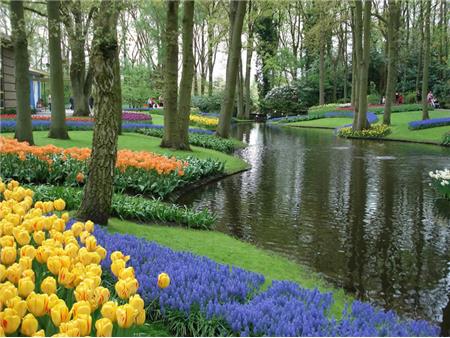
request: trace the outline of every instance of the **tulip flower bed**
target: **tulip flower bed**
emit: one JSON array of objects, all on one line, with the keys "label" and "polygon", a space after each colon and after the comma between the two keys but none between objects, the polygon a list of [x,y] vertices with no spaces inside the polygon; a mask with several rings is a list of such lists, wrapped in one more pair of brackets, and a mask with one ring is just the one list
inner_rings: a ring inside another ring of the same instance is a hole
[{"label": "tulip flower bed", "polygon": [[[189,133],[189,141],[190,145],[199,146],[205,148],[211,149],[226,153],[232,153],[235,149],[235,145],[232,140],[228,139],[224,139],[216,136],[204,133]],[[163,138],[163,129],[140,129],[136,131],[136,132],[144,135],[158,137]]]},{"label": "tulip flower bed", "polygon": [[445,126],[449,125],[450,127],[450,117],[446,117],[442,118],[438,118],[423,120],[416,121],[412,121],[408,123],[408,126],[410,130],[417,130],[436,127]]},{"label": "tulip flower bed", "polygon": [[432,184],[436,189],[439,192],[445,197],[450,199],[450,169],[446,169],[442,170],[436,170],[435,172],[429,171],[429,175],[432,179]]},{"label": "tulip flower bed", "polygon": [[[19,186],[18,181],[11,181],[7,185],[0,181],[1,200],[0,205],[1,248],[0,259],[0,297],[2,305],[0,315],[0,335],[49,336],[114,336],[137,335],[146,319],[145,303],[137,292],[139,285],[134,268],[127,263],[130,257],[118,251],[108,251],[98,243],[94,233],[94,225],[91,221],[71,223],[71,230],[66,230],[69,217],[67,212],[61,214],[65,208],[65,202],[61,199],[47,202],[33,201],[33,191]],[[158,288],[166,288],[171,280],[166,273],[161,272],[155,276],[147,275],[148,280],[156,283]],[[117,278],[112,285],[104,277],[108,270]],[[109,266],[104,268],[102,262],[108,257]],[[58,213],[49,215],[52,211]]]},{"label": "tulip flower bed", "polygon": [[349,138],[353,137],[364,138],[381,138],[387,136],[391,131],[388,125],[381,124],[376,124],[367,129],[364,129],[360,131],[354,131],[352,127],[346,127],[337,129],[337,134],[342,137],[347,137]]},{"label": "tulip flower bed", "polygon": [[[111,207],[111,216],[129,220],[134,220],[148,223],[152,222],[176,224],[190,228],[205,230],[212,229],[216,220],[215,216],[209,213],[206,209],[199,211],[194,210],[184,207],[180,207],[174,204],[168,204],[156,199],[149,199],[137,196],[131,196],[119,194],[114,194]],[[63,199],[66,203],[67,210],[73,210],[77,209],[81,203],[83,191],[79,188],[42,185],[38,186],[31,186],[35,193],[35,199],[45,201],[52,201],[58,199]]]},{"label": "tulip flower bed", "polygon": [[[152,119],[150,114],[130,112],[128,111],[122,111],[122,121],[151,121]],[[90,122],[94,122],[94,118],[90,117],[66,117],[66,121]],[[50,115],[32,115],[32,120],[37,120],[48,121],[52,120]],[[17,115],[15,114],[5,114],[1,115],[1,119],[16,119]]]},{"label": "tulip flower bed", "polygon": [[219,119],[214,117],[206,117],[198,115],[192,114],[191,114],[189,118],[191,124],[210,129],[214,129],[218,126]]},{"label": "tulip flower bed", "polygon": [[[287,281],[275,281],[267,290],[263,291],[264,279],[262,275],[237,268],[219,264],[207,258],[184,252],[178,252],[151,242],[130,235],[112,234],[105,229],[96,227],[95,235],[99,243],[108,250],[119,250],[132,256],[130,261],[136,270],[136,276],[140,284],[139,291],[146,303],[151,305],[148,314],[152,317],[159,313],[172,330],[178,335],[203,335],[212,336],[223,335],[282,336],[436,336],[439,332],[437,327],[425,321],[403,320],[391,311],[386,312],[375,308],[370,304],[356,301],[346,309],[339,320],[332,318],[330,312],[333,301],[332,294],[302,288],[298,284]],[[172,278],[170,287],[164,290],[158,289],[154,280],[147,278],[158,273],[163,268]],[[107,258],[101,265],[107,268],[111,263]]]},{"label": "tulip flower bed", "polygon": [[[135,152],[127,150],[118,150],[114,185],[116,191],[139,193],[155,196],[163,197],[182,186],[208,176],[219,174],[224,171],[224,164],[210,159],[202,160],[191,157],[183,161],[148,152]],[[16,140],[0,137],[0,171],[3,177],[10,177],[24,182],[57,185],[79,185],[84,184],[88,170],[88,160],[90,156],[90,148],[73,148],[65,149],[56,147],[52,145],[44,146],[31,146],[24,142],[17,142]]]}]

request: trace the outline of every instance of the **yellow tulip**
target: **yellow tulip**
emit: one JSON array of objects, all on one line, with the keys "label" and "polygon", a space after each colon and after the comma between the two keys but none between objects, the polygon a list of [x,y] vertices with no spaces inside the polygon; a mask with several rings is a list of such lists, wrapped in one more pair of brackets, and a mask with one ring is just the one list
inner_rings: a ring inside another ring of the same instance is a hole
[{"label": "yellow tulip", "polygon": [[146,313],[144,309],[143,309],[139,311],[137,316],[136,319],[136,324],[139,325],[143,325],[145,322],[146,317]]},{"label": "yellow tulip", "polygon": [[56,211],[61,211],[65,209],[66,205],[65,201],[62,199],[58,199],[53,202],[54,209],[58,210]]},{"label": "yellow tulip", "polygon": [[6,335],[2,326],[0,326],[0,337],[5,337]]},{"label": "yellow tulip", "polygon": [[12,298],[18,296],[18,291],[17,289],[11,282],[7,281],[0,286],[0,301],[4,303],[5,303]]},{"label": "yellow tulip", "polygon": [[[54,209],[53,203],[50,201],[42,203],[44,204],[45,211],[48,213],[53,211]],[[48,228],[47,230],[49,230]]]},{"label": "yellow tulip", "polygon": [[140,311],[144,309],[144,302],[140,295],[137,294],[129,298],[129,304],[135,308],[136,310]]},{"label": "yellow tulip", "polygon": [[136,293],[139,285],[137,279],[133,278],[128,278],[126,279],[119,279],[117,283],[115,285],[115,289],[118,296],[123,299],[128,299],[128,298]]},{"label": "yellow tulip", "polygon": [[70,218],[69,214],[68,212],[64,212],[61,216],[62,219],[67,223]]},{"label": "yellow tulip", "polygon": [[94,299],[97,307],[101,306],[102,305],[108,301],[110,297],[110,292],[107,288],[99,286],[100,287],[96,287],[94,291]]},{"label": "yellow tulip", "polygon": [[102,269],[100,265],[94,264],[90,264],[90,265],[86,267],[89,273],[90,273],[97,276],[101,276],[102,274]]},{"label": "yellow tulip", "polygon": [[91,236],[89,232],[87,231],[83,231],[80,233],[80,237],[79,235],[81,243],[85,243],[87,237],[88,238],[90,236]]},{"label": "yellow tulip", "polygon": [[58,303],[63,302],[65,301],[61,299],[56,295],[58,294],[52,294],[48,296],[48,303],[47,314],[49,314],[50,316],[51,309],[57,305]]},{"label": "yellow tulip", "polygon": [[120,251],[114,251],[111,255],[111,261],[115,261],[120,259],[125,261],[126,263],[130,258],[130,256],[126,256]]},{"label": "yellow tulip", "polygon": [[6,265],[10,265],[16,261],[16,254],[17,256],[16,248],[11,246],[6,246],[8,247],[3,247],[1,250],[0,259],[2,264]]},{"label": "yellow tulip", "polygon": [[46,264],[48,259],[53,253],[53,252],[52,248],[45,246],[40,246],[36,251],[36,259],[39,263],[44,264],[44,263]]},{"label": "yellow tulip", "polygon": [[91,262],[91,256],[87,249],[84,247],[82,247],[78,252],[78,258],[81,263],[86,266],[87,264],[88,266]]},{"label": "yellow tulip", "polygon": [[[0,245],[3,247],[1,248],[10,247],[15,247],[15,240],[13,236],[9,235],[5,235],[1,237],[0,238]],[[6,223],[3,223],[3,227],[4,225]]]},{"label": "yellow tulip", "polygon": [[31,238],[28,232],[29,231],[24,230],[19,232],[14,236],[16,239],[17,243],[21,246],[26,245],[30,243]]},{"label": "yellow tulip", "polygon": [[46,335],[45,336],[45,331],[42,329],[38,331],[33,334],[32,337],[45,337]]},{"label": "yellow tulip", "polygon": [[34,315],[30,313],[23,317],[20,333],[21,332],[23,335],[28,336],[32,336],[37,332],[38,328],[38,323],[37,319],[33,316]]},{"label": "yellow tulip", "polygon": [[53,257],[48,257],[47,262],[47,267],[52,274],[57,275],[58,275],[62,267],[61,261],[59,256],[51,256]]},{"label": "yellow tulip", "polygon": [[22,270],[21,266],[17,263],[15,263],[13,264],[7,268],[6,273],[7,279],[12,283],[16,285],[18,284],[20,277],[21,279]]},{"label": "yellow tulip", "polygon": [[128,328],[132,326],[138,314],[136,309],[130,305],[128,304],[124,304],[126,305],[119,306],[116,311],[116,316],[119,327],[124,328]]},{"label": "yellow tulip", "polygon": [[52,229],[58,231],[61,235],[62,238],[62,233],[65,229],[65,221],[62,219],[58,219],[54,221],[52,225]]},{"label": "yellow tulip", "polygon": [[75,258],[78,254],[79,246],[76,244],[74,243],[70,243],[65,246],[64,250],[66,254],[67,255],[72,258]]},{"label": "yellow tulip", "polygon": [[22,318],[27,312],[27,304],[25,300],[18,296],[15,296],[7,301],[6,304],[8,308],[11,308],[15,310],[20,318]]},{"label": "yellow tulip", "polygon": [[120,279],[133,278],[135,277],[135,272],[133,267],[127,267],[120,272],[119,277]]},{"label": "yellow tulip", "polygon": [[67,268],[61,268],[61,269],[58,276],[58,282],[63,285],[67,288],[73,288],[73,283],[76,277],[74,273],[70,272]]},{"label": "yellow tulip", "polygon": [[57,284],[55,278],[50,276],[44,279],[41,284],[41,292],[43,292],[46,294],[50,295],[56,293],[57,288]]},{"label": "yellow tulip", "polygon": [[90,334],[92,326],[92,317],[89,315],[81,314],[75,319],[76,324],[75,324],[78,328],[80,332],[80,336],[87,336]]},{"label": "yellow tulip", "polygon": [[101,258],[102,260],[106,258],[107,253],[106,249],[99,245],[97,245],[97,247],[95,251]]},{"label": "yellow tulip", "polygon": [[33,259],[35,258],[36,250],[32,245],[26,245],[21,247],[19,253],[20,257],[25,257],[25,256],[30,258]]},{"label": "yellow tulip", "polygon": [[42,243],[45,239],[45,234],[42,230],[38,230],[33,233],[33,238],[35,242],[39,245],[43,244]]},{"label": "yellow tulip", "polygon": [[26,278],[21,278],[18,283],[18,291],[20,296],[24,298],[26,298],[33,290],[34,292],[35,284],[29,277],[24,277]]},{"label": "yellow tulip", "polygon": [[5,280],[6,276],[6,267],[2,264],[0,264],[0,282],[3,282]]},{"label": "yellow tulip", "polygon": [[74,292],[76,300],[79,301],[89,301],[94,298],[94,290],[90,287],[85,284],[81,283],[76,288]]},{"label": "yellow tulip", "polygon": [[[14,227],[18,224],[19,221],[18,219],[17,223],[14,219],[13,222],[10,221],[11,217],[9,217],[13,214],[8,214],[3,221],[2,230],[2,234],[7,236],[11,236],[13,232]],[[15,243],[12,244],[15,246]],[[16,215],[17,216],[19,217],[20,216]],[[17,224],[15,224],[16,222]]]},{"label": "yellow tulip", "polygon": [[19,264],[22,269],[22,271],[30,269],[32,269],[32,263],[33,259],[27,256],[24,256],[19,258]]},{"label": "yellow tulip", "polygon": [[48,307],[49,299],[47,294],[37,294],[33,292],[26,298],[28,310],[36,317],[40,317],[45,315],[48,309]]},{"label": "yellow tulip", "polygon": [[70,322],[61,323],[60,328],[59,326],[60,332],[61,333],[62,333],[69,337],[80,337],[80,331],[78,327],[77,326],[75,321],[68,321]]},{"label": "yellow tulip", "polygon": [[110,319],[113,323],[116,319],[116,312],[118,307],[117,303],[112,301],[107,301],[109,302],[104,303],[102,307],[101,308],[101,313],[102,317]]},{"label": "yellow tulip", "polygon": [[89,220],[85,222],[85,230],[89,232],[90,233],[92,233],[94,230],[94,223],[91,221]]},{"label": "yellow tulip", "polygon": [[35,281],[35,274],[33,270],[31,269],[27,269],[22,271],[22,277],[29,277],[34,283]]},{"label": "yellow tulip", "polygon": [[80,235],[84,228],[83,223],[79,222],[75,222],[72,226],[71,229],[73,232],[75,237],[78,237]]},{"label": "yellow tulip", "polygon": [[99,337],[110,337],[112,336],[113,324],[111,320],[107,318],[100,318],[95,324],[96,332],[96,336]]},{"label": "yellow tulip", "polygon": [[89,252],[90,263],[95,264],[100,264],[101,260],[102,260],[100,255],[96,252]]},{"label": "yellow tulip", "polygon": [[96,250],[97,245],[97,241],[95,237],[91,235],[92,236],[88,236],[85,240],[85,247],[86,247],[88,251],[92,252]]},{"label": "yellow tulip", "polygon": [[0,313],[0,322],[3,329],[6,334],[11,334],[15,332],[19,327],[21,320],[22,319],[18,316],[16,311],[8,308],[3,311],[5,312]]},{"label": "yellow tulip", "polygon": [[125,269],[126,264],[125,260],[121,259],[117,259],[113,261],[111,265],[111,270],[113,274],[118,278],[123,269]]},{"label": "yellow tulip", "polygon": [[69,321],[70,317],[69,312],[69,310],[63,300],[60,300],[55,306],[51,308],[50,312],[52,321],[55,326],[59,327],[61,323]]},{"label": "yellow tulip", "polygon": [[158,276],[157,284],[159,288],[167,288],[170,284],[170,278],[168,274],[166,273],[160,273]]},{"label": "yellow tulip", "polygon": [[85,301],[79,301],[75,303],[74,303],[72,307],[71,313],[74,319],[78,318],[81,315],[90,315],[91,311],[91,307],[89,302]]}]

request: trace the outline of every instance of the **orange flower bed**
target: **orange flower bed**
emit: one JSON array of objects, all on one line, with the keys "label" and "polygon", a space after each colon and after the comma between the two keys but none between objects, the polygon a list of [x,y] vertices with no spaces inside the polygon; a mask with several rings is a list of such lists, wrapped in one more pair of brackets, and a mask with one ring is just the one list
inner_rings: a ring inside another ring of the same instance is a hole
[{"label": "orange flower bed", "polygon": [[[177,172],[179,176],[184,175],[184,168],[189,164],[186,162],[145,151],[137,152],[126,150],[118,150],[116,167],[123,172],[129,167],[138,168],[148,170],[155,170],[160,174],[169,174],[173,172]],[[42,160],[44,160],[51,164],[51,156],[55,154],[61,154],[64,156],[69,156],[74,159],[84,161],[90,157],[91,151],[89,148],[78,148],[76,147],[64,149],[53,145],[39,146],[31,146],[26,142],[18,142],[17,140],[3,137],[0,137],[0,154],[17,154],[20,159],[24,160],[26,155],[31,154]]]}]

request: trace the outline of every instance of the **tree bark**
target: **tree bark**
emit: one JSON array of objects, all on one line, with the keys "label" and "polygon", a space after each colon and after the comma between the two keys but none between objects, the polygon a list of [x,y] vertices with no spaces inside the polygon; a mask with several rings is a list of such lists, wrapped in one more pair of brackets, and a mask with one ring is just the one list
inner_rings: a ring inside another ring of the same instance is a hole
[{"label": "tree bark", "polygon": [[72,58],[70,66],[70,74],[71,86],[74,102],[74,116],[89,116],[90,112],[88,102],[89,97],[85,91],[86,70],[85,53],[85,42],[83,38],[77,38],[77,40],[71,43],[71,54]]},{"label": "tree bark", "polygon": [[[424,6],[422,1],[420,1],[420,12],[419,19],[420,25],[419,23],[420,37],[420,47],[419,56],[416,75],[416,92],[419,91],[420,80],[421,76],[422,65],[423,59],[422,61],[423,56],[424,40],[424,34],[423,30],[424,26]],[[422,96],[422,100],[424,99]],[[419,103],[421,102],[416,102]]]},{"label": "tree bark", "polygon": [[401,5],[399,0],[389,0],[389,9],[387,27],[388,60],[387,71],[387,81],[385,101],[383,120],[383,124],[390,125],[391,121],[391,109],[395,96],[397,80],[397,68],[398,48]]},{"label": "tree bark", "polygon": [[96,122],[94,126],[91,158],[89,162],[88,178],[80,208],[77,213],[77,218],[84,220],[89,219],[98,224],[107,224],[110,213],[113,191],[114,178],[117,155],[119,112],[121,112],[121,103],[120,74],[118,70],[119,46],[117,38],[117,22],[121,3],[103,0],[100,5],[100,11],[103,15],[98,15],[95,21],[91,60],[93,67],[94,97],[96,108]]},{"label": "tree bark", "polygon": [[47,0],[48,21],[49,41],[50,80],[50,85],[52,101],[51,110],[51,123],[48,138],[64,139],[69,139],[65,119],[64,93],[63,72],[61,53],[61,41],[60,18],[60,0]]},{"label": "tree bark", "polygon": [[212,96],[213,88],[213,71],[214,67],[213,58],[213,46],[214,30],[213,32],[214,27],[211,22],[208,22],[207,32],[208,44],[207,56],[208,72],[208,96],[210,97]]},{"label": "tree bark", "polygon": [[32,129],[30,102],[29,58],[24,15],[23,2],[16,0],[11,0],[10,4],[12,39],[14,51],[16,97],[16,111],[17,115],[16,120],[16,125],[15,138],[19,141],[25,141],[32,145],[34,143]]},{"label": "tree bark", "polygon": [[[224,94],[217,131],[217,135],[224,138],[228,138],[230,129],[236,89],[236,82],[240,57],[242,28],[246,10],[246,1],[244,0],[238,2],[235,18],[233,20],[231,40],[228,56],[227,65],[226,80]],[[229,7],[233,6],[233,2],[231,2]]]},{"label": "tree bark", "polygon": [[320,39],[319,64],[319,105],[324,105],[325,103],[325,91],[324,87],[325,77],[325,63],[324,56],[325,42],[323,38],[323,34],[321,31],[320,35]]},{"label": "tree bark", "polygon": [[236,85],[237,93],[237,118],[240,119],[245,119],[244,104],[244,85],[243,72],[242,61],[240,57],[239,59],[239,63],[237,81],[237,87]]},{"label": "tree bark", "polygon": [[189,128],[189,121],[191,101],[192,82],[194,70],[193,63],[193,33],[194,11],[194,0],[184,0],[184,9],[182,25],[183,27],[182,40],[182,47],[183,59],[182,72],[180,84],[178,112],[180,118],[179,129],[179,137],[180,141],[176,149],[190,150],[189,141],[189,136],[188,132]]},{"label": "tree bark", "polygon": [[431,1],[426,1],[425,7],[424,24],[424,28],[425,30],[424,35],[424,39],[423,58],[422,56],[423,64],[422,91],[422,120],[429,119],[429,109],[427,97],[428,91],[429,72],[430,54],[430,19],[431,5]]},{"label": "tree bark", "polygon": [[178,119],[177,108],[177,96],[178,74],[178,13],[179,1],[169,1],[167,3],[166,35],[166,51],[165,74],[165,93],[164,98],[165,104],[164,111],[164,133],[161,145],[162,147],[177,148],[179,141]]}]

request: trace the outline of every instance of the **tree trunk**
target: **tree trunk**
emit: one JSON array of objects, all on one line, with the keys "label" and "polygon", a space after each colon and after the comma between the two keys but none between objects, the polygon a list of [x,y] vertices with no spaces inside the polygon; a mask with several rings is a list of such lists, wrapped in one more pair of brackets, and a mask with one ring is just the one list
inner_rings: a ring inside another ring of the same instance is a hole
[{"label": "tree trunk", "polygon": [[164,112],[164,133],[161,145],[163,147],[176,148],[180,142],[179,141],[178,119],[177,108],[177,96],[178,74],[178,14],[179,0],[174,1],[167,1],[166,37],[166,51],[165,74],[165,92],[164,99],[165,103]]},{"label": "tree trunk", "polygon": [[208,44],[207,56],[208,72],[208,96],[210,97],[212,96],[213,88],[213,71],[214,67],[213,58],[213,46],[214,30],[213,32],[214,27],[211,22],[208,22],[207,32]]},{"label": "tree trunk", "polygon": [[[419,91],[420,82],[422,66],[423,59],[422,61],[423,56],[424,40],[424,34],[423,30],[424,26],[424,6],[422,1],[420,1],[420,13],[419,18],[420,26],[419,24],[420,36],[420,47],[419,56],[416,75],[416,87],[415,85],[416,92]],[[422,100],[424,99],[422,96]],[[419,103],[421,102],[416,102]]]},{"label": "tree trunk", "polygon": [[251,10],[252,6],[250,1],[249,3],[249,11],[248,9],[249,14],[248,33],[248,37],[246,55],[245,79],[244,84],[244,119],[248,120],[250,118],[251,106],[251,94],[250,90],[251,70],[251,65],[253,50],[253,22],[250,21],[251,15]]},{"label": "tree trunk", "polygon": [[193,64],[193,29],[194,7],[194,1],[186,0],[184,3],[184,9],[182,25],[183,25],[182,42],[183,63],[182,68],[182,72],[180,84],[179,97],[178,113],[180,117],[179,128],[179,134],[180,142],[177,146],[177,149],[190,150],[189,143],[189,136],[188,132],[189,126],[189,120],[191,100],[192,82],[194,69]]},{"label": "tree trunk", "polygon": [[24,14],[23,3],[22,1],[12,0],[10,4],[12,39],[14,51],[15,75],[16,97],[16,111],[17,115],[16,120],[16,125],[15,138],[19,141],[25,141],[32,145],[34,143],[33,139],[31,115],[30,101],[29,59]]},{"label": "tree trunk", "polygon": [[389,0],[389,13],[387,25],[388,60],[387,71],[387,81],[385,101],[383,120],[383,124],[390,125],[391,121],[391,109],[395,96],[397,80],[397,68],[398,48],[401,5],[399,1],[395,0]]},{"label": "tree trunk", "polygon": [[319,73],[319,105],[324,105],[325,103],[325,91],[324,87],[325,77],[325,65],[324,56],[325,50],[324,52],[325,46],[325,42],[323,38],[322,33],[319,34],[321,34],[320,41],[319,62],[320,60]]},{"label": "tree trunk", "polygon": [[[232,30],[231,41],[229,49],[227,64],[226,80],[223,100],[220,113],[219,124],[217,130],[217,134],[221,137],[228,138],[231,124],[232,113],[236,89],[236,82],[240,57],[242,28],[246,10],[246,1],[238,1],[236,15],[233,21]],[[231,2],[229,7],[233,6],[233,2]]]},{"label": "tree trunk", "polygon": [[120,77],[118,70],[119,47],[117,37],[117,24],[120,3],[103,0],[100,5],[100,14],[96,18],[92,48],[91,62],[93,66],[94,98],[96,106],[96,122],[94,126],[91,158],[89,164],[88,178],[80,208],[77,213],[77,218],[84,220],[89,219],[98,224],[107,224],[110,213],[113,191],[115,168],[117,154],[119,114],[122,104],[121,100]]},{"label": "tree trunk", "polygon": [[425,7],[424,26],[425,31],[424,34],[424,46],[423,51],[424,53],[422,58],[423,62],[422,92],[422,120],[429,119],[429,114],[428,110],[429,110],[427,97],[428,91],[429,72],[430,54],[430,21],[431,1],[426,1]]},{"label": "tree trunk", "polygon": [[50,85],[52,102],[51,109],[51,123],[48,138],[67,139],[69,138],[65,121],[64,91],[63,74],[61,51],[61,41],[60,18],[60,1],[56,0],[52,1],[48,0],[47,3],[48,16],[49,46],[50,72]]},{"label": "tree trunk", "polygon": [[242,61],[240,57],[239,59],[239,63],[237,81],[237,87],[236,85],[237,93],[237,118],[240,119],[245,119],[244,112],[244,85]]},{"label": "tree trunk", "polygon": [[83,38],[80,38],[72,42],[71,47],[72,59],[70,67],[70,75],[71,85],[74,102],[74,116],[89,116],[88,96],[85,95],[85,89],[84,91],[86,74],[85,49],[85,42]]}]

